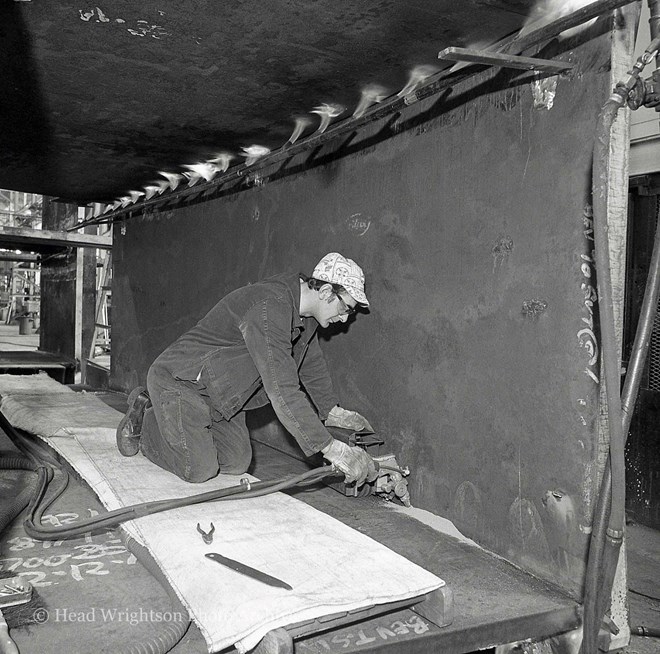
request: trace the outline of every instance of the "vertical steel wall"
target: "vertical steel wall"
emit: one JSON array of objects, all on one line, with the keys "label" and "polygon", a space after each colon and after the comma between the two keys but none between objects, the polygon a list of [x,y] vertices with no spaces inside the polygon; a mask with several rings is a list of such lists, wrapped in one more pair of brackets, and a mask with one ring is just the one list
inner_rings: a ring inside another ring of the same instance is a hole
[{"label": "vertical steel wall", "polygon": [[404,464],[411,466],[412,504],[452,519],[463,532],[507,559],[579,596],[596,473],[599,368],[590,205],[590,168],[595,119],[608,91],[609,37],[603,34],[564,53],[577,67],[569,76],[542,80],[488,71],[442,96],[419,103],[389,124],[387,139],[378,124],[363,130],[343,149],[332,143],[310,161],[296,161],[302,172],[263,183],[209,202],[133,218],[115,228],[112,385],[125,390],[144,380],[150,363],[164,347],[195,322],[221,295],[237,286],[285,269],[308,271],[326,251],[339,250],[364,266],[372,310],[321,342],[345,406],[364,412]]}]

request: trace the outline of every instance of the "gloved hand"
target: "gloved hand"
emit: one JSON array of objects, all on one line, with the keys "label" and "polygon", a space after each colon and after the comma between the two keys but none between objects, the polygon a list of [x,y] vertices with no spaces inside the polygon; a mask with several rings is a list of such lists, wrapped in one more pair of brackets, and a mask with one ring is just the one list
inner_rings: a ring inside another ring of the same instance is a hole
[{"label": "gloved hand", "polygon": [[339,406],[336,406],[331,409],[325,422],[326,426],[343,428],[348,430],[361,431],[365,430],[373,433],[374,431],[369,422],[363,416],[356,412],[347,410]]},{"label": "gloved hand", "polygon": [[322,450],[323,456],[345,475],[345,479],[346,483],[356,482],[358,487],[362,485],[366,481],[374,481],[378,475],[378,470],[374,461],[368,453],[359,447],[351,447],[338,439],[333,439],[330,445]]}]

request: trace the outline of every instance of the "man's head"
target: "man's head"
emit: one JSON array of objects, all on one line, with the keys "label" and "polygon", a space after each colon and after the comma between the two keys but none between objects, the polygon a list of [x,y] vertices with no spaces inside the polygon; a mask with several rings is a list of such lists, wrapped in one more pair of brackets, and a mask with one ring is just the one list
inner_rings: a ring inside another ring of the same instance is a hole
[{"label": "man's head", "polygon": [[322,327],[326,327],[330,324],[336,322],[345,322],[351,314],[355,312],[357,305],[369,306],[364,290],[364,274],[361,268],[353,261],[344,257],[340,253],[332,252],[323,257],[314,270],[311,277],[302,276],[306,283],[307,292],[301,296],[301,315],[313,316]]},{"label": "man's head", "polygon": [[345,258],[340,254],[336,252],[331,252],[326,255],[319,261],[312,274],[312,278],[327,282],[342,287],[357,303],[365,306],[369,306],[369,302],[366,297],[364,290],[365,278],[363,271],[352,259]]}]

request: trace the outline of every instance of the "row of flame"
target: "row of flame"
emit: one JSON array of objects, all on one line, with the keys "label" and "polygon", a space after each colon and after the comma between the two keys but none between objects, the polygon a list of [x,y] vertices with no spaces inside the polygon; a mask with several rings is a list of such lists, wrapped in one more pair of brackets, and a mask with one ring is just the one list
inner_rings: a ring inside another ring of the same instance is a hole
[{"label": "row of flame", "polygon": [[[219,153],[211,159],[202,162],[182,165],[186,170],[181,173],[159,171],[159,175],[163,178],[143,187],[143,190],[132,190],[111,204],[93,203],[88,206],[91,217],[95,218],[103,214],[125,207],[142,199],[148,200],[169,190],[174,190],[182,184],[192,187],[202,180],[209,182],[218,174],[228,171],[231,162],[242,156],[246,166],[250,166],[271,152],[270,148],[255,144],[243,148],[238,156],[225,152]],[[520,34],[541,23],[546,23],[590,3],[593,0],[538,0],[528,19]],[[396,95],[401,98],[411,95],[418,87],[439,70],[435,65],[419,65],[411,70],[406,84]],[[389,97],[387,90],[380,85],[372,84],[362,90],[360,99],[352,116],[357,119],[362,116],[369,107]],[[323,133],[334,119],[346,113],[346,108],[338,104],[326,103],[314,108],[310,113],[318,115],[321,121],[313,134]],[[312,119],[306,116],[296,118],[294,130],[284,147],[295,143],[312,123]]]},{"label": "row of flame", "polygon": [[[132,190],[111,204],[95,203],[89,205],[92,217],[96,218],[100,215],[125,207],[142,199],[147,200],[168,190],[173,190],[183,184],[191,187],[203,180],[207,182],[212,180],[216,175],[227,171],[230,165],[238,157],[227,152],[222,152],[207,161],[182,165],[187,171],[180,173],[159,171],[159,175],[164,178],[143,187],[143,190]],[[351,117],[360,118],[370,106],[383,101],[389,95],[384,87],[373,84],[362,89],[360,101]],[[338,104],[325,103],[314,108],[310,113],[318,115],[321,120],[314,134],[324,133],[334,119],[346,113],[346,108]],[[405,97],[411,94],[429,77],[439,69],[431,65],[422,65],[414,68],[410,73],[408,81],[396,97]],[[257,144],[243,147],[239,156],[245,158],[245,165],[250,166],[271,152],[269,148]],[[312,123],[314,119],[304,116],[295,119],[294,129],[285,146],[295,143]]]}]

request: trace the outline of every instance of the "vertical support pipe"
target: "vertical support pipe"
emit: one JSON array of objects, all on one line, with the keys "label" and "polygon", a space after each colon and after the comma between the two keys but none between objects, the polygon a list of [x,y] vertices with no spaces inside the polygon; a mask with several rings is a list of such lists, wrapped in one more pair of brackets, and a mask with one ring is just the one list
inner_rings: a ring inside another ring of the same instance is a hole
[{"label": "vertical support pipe", "polygon": [[[649,22],[650,30],[650,37],[652,41],[660,37],[660,0],[648,0],[648,4],[650,12]],[[660,86],[660,50],[656,55],[656,69],[653,75],[654,82],[656,86]],[[660,107],[656,107],[656,111],[660,111]]]},{"label": "vertical support pipe", "polygon": [[[660,0],[648,0],[648,4],[650,12],[649,24],[650,26],[650,36],[652,41],[656,39],[660,34]],[[656,67],[660,69],[660,51],[656,56]]]},{"label": "vertical support pipe", "polygon": [[[610,457],[599,496],[588,558],[585,589],[582,654],[596,654],[598,633],[610,594],[622,539],[625,519],[625,460],[624,456],[625,436],[630,423],[628,414],[623,413],[621,397],[619,393],[620,379],[620,363],[615,331],[610,270],[607,216],[607,169],[611,128],[617,113],[638,81],[642,69],[655,56],[660,45],[660,37],[656,37],[635,64],[627,80],[618,84],[599,115],[593,159],[593,193],[595,254],[598,279],[599,309],[610,434]],[[634,389],[628,385],[629,393]]]},{"label": "vertical support pipe", "polygon": [[[593,160],[593,202],[595,258],[598,287],[598,300],[604,373],[607,400],[610,452],[610,464],[612,483],[609,523],[606,531],[604,543],[600,541],[602,530],[594,528],[591,542],[595,550],[590,548],[585,596],[584,630],[582,648],[583,654],[596,654],[598,634],[602,618],[601,607],[602,599],[611,583],[623,535],[625,492],[624,460],[620,387],[620,360],[616,336],[611,281],[607,217],[608,163],[611,128],[619,109],[624,103],[626,96],[615,91],[604,106],[599,117]],[[601,558],[600,570],[595,570],[589,563]],[[601,491],[599,502],[605,502]]]}]

